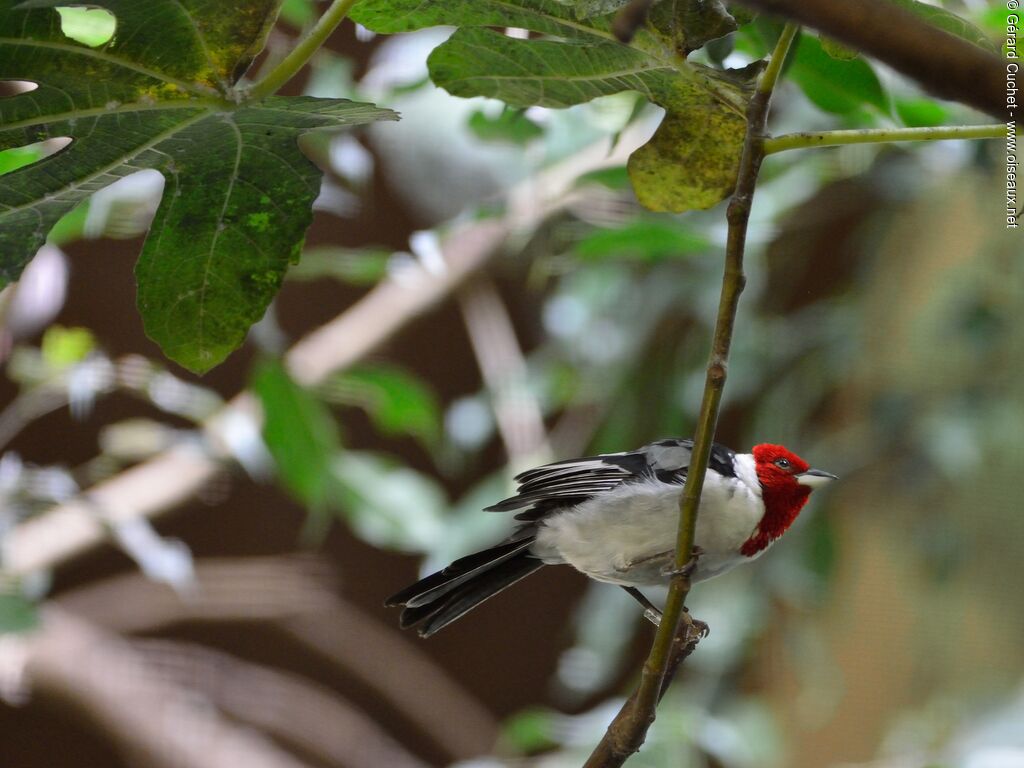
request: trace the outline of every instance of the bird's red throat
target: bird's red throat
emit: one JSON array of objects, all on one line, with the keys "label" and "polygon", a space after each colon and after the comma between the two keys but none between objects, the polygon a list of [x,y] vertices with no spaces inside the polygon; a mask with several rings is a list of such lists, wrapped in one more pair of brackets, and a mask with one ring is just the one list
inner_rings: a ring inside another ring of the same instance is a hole
[{"label": "bird's red throat", "polygon": [[761,552],[790,527],[807,501],[810,494],[811,489],[796,482],[790,477],[762,478],[762,496],[765,507],[765,514],[752,535],[741,547],[741,554],[749,557]]}]

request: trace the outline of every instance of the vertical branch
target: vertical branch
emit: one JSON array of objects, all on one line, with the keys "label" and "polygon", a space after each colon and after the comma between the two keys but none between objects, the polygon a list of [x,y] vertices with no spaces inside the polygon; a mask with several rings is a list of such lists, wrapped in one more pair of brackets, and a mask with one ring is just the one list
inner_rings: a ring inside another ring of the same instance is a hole
[{"label": "vertical branch", "polygon": [[693,547],[699,501],[704,482],[724,387],[738,301],[745,284],[743,262],[746,234],[757,177],[764,154],[765,131],[771,96],[787,52],[798,30],[796,24],[787,24],[758,83],[747,109],[747,130],[739,165],[735,190],[727,210],[728,232],[722,288],[704,390],[687,478],[680,501],[680,517],[675,560],[676,572],[672,578],[663,617],[649,655],[643,667],[638,687],[613,720],[601,741],[583,768],[609,768],[622,765],[641,746],[654,719],[656,706],[671,680],[668,670],[674,668],[695,646],[692,624],[688,619],[680,626],[690,585],[684,569]]}]

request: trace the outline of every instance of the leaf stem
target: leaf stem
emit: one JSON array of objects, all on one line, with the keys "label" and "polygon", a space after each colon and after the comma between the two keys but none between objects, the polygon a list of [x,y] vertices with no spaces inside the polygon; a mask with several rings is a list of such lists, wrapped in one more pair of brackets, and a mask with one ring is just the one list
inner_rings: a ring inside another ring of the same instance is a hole
[{"label": "leaf stem", "polygon": [[275,93],[288,81],[298,73],[346,16],[357,0],[335,0],[307,34],[284,59],[263,78],[249,89],[248,99],[260,99]]},{"label": "leaf stem", "polygon": [[690,620],[682,621],[690,583],[682,569],[690,558],[693,547],[699,501],[705,478],[723,390],[738,301],[744,286],[743,260],[746,234],[757,177],[764,154],[765,130],[771,96],[786,55],[800,26],[790,23],[784,28],[747,108],[747,131],[740,159],[735,191],[727,209],[728,231],[722,288],[703,395],[686,482],[680,501],[680,516],[675,559],[675,567],[662,619],[643,669],[639,685],[609,726],[604,736],[583,768],[616,768],[640,748],[655,717],[655,707],[671,681],[670,673],[695,644]]},{"label": "leaf stem", "polygon": [[853,144],[882,143],[913,141],[931,141],[955,139],[988,139],[1005,137],[1006,124],[993,124],[991,125],[918,127],[906,128],[845,130],[794,133],[766,139],[764,145],[765,155],[795,149]]}]

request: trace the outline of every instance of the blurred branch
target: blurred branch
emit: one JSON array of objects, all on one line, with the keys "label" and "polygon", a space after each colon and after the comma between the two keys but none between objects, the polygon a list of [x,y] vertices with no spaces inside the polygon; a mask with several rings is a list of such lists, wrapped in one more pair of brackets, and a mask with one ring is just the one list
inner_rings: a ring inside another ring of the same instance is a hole
[{"label": "blurred branch", "polygon": [[543,463],[551,458],[551,451],[539,403],[529,388],[526,363],[507,310],[492,280],[483,274],[469,281],[458,291],[457,296],[471,344],[485,383],[493,399],[493,409],[510,464],[515,469],[524,469],[530,463]]},{"label": "blurred branch", "polygon": [[631,42],[636,33],[644,24],[654,0],[629,0],[629,2],[616,13],[612,25],[612,31],[616,38],[625,44]]},{"label": "blurred branch", "polygon": [[328,689],[300,676],[244,661],[228,654],[198,645],[165,640],[138,640],[130,643],[153,671],[177,685],[200,693],[216,707],[232,718],[267,733],[276,740],[323,763],[351,768],[426,768],[426,764],[408,752],[371,719]]},{"label": "blurred branch", "polygon": [[689,616],[680,624],[690,586],[689,576],[684,569],[692,554],[698,510],[724,387],[738,301],[745,284],[743,264],[747,227],[759,170],[763,158],[767,118],[772,94],[788,50],[800,27],[791,22],[784,28],[747,108],[747,129],[737,175],[736,187],[727,210],[728,232],[721,294],[703,395],[687,477],[680,499],[680,516],[673,574],[662,618],[636,690],[610,724],[605,735],[585,764],[585,768],[608,768],[622,765],[644,742],[647,731],[654,720],[657,705],[672,679],[669,675],[697,643]]},{"label": "blurred branch", "polygon": [[[297,342],[286,355],[286,364],[296,380],[305,385],[315,385],[331,373],[357,362],[452,293],[468,276],[486,266],[509,235],[532,227],[582,194],[573,184],[580,175],[597,169],[623,164],[631,151],[646,139],[642,124],[628,127],[610,152],[607,141],[598,142],[511,188],[504,217],[470,222],[454,228],[442,241],[446,269],[438,275],[414,266],[382,282],[343,313]],[[3,537],[3,569],[15,577],[54,567],[107,540],[107,525],[135,517],[154,517],[187,501],[232,460],[229,451],[217,456],[186,448],[173,448],[87,490],[88,502],[78,498],[23,522]],[[223,427],[241,419],[258,424],[258,410],[252,397],[243,392],[207,421],[207,430],[216,444]]]},{"label": "blurred branch", "polygon": [[100,630],[55,608],[44,609],[40,630],[21,638],[25,673],[35,695],[65,701],[79,710],[113,738],[131,762],[153,768],[303,768],[304,764],[250,729],[242,729],[208,708],[196,707],[194,698],[184,689],[161,680],[148,669],[144,659],[119,637]]},{"label": "blurred branch", "polygon": [[88,358],[66,368],[55,371],[44,380],[33,384],[15,397],[0,413],[0,448],[4,447],[23,429],[36,419],[69,405],[73,416],[80,416],[91,408],[96,399],[118,391],[142,398],[164,411],[194,422],[200,422],[215,413],[224,403],[213,390],[183,380],[142,356],[133,354],[112,359],[100,354],[92,354]]},{"label": "blurred branch", "polygon": [[871,55],[919,83],[937,96],[962,102],[999,118],[1007,117],[1005,82],[1005,62],[1001,57],[933,26],[919,16],[886,0],[738,0],[743,4],[793,20],[821,31],[843,43]]},{"label": "blurred branch", "polygon": [[34,420],[67,405],[68,399],[66,392],[44,387],[40,387],[18,395],[0,412],[0,449],[5,446],[23,429]]},{"label": "blurred branch", "polygon": [[367,617],[360,609],[336,596],[327,584],[332,572],[320,560],[303,557],[275,557],[199,561],[195,564],[197,589],[184,598],[165,585],[154,583],[138,573],[130,573],[69,592],[55,601],[65,610],[88,617],[103,626],[121,633],[149,633],[182,622],[218,622],[261,621],[270,623],[300,647],[300,656],[316,655],[375,692],[405,718],[455,758],[468,758],[490,750],[497,735],[497,725],[489,713],[417,647]]},{"label": "blurred branch", "polygon": [[766,139],[764,143],[764,154],[768,155],[787,150],[818,147],[871,143],[887,143],[913,141],[930,141],[964,139],[985,139],[1006,138],[1006,124],[989,125],[920,127],[904,128],[862,129],[794,133]]}]

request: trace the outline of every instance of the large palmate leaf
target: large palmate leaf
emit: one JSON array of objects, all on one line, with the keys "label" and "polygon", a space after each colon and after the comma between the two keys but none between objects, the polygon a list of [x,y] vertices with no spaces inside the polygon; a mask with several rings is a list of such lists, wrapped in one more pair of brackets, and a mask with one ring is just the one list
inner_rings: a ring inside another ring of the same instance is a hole
[{"label": "large palmate leaf", "polygon": [[[647,26],[629,46],[618,42],[610,32],[612,13],[622,2],[560,2],[545,0],[362,0],[352,11],[353,18],[376,32],[395,33],[441,24],[458,25],[456,32],[430,55],[428,63],[432,81],[457,96],[490,96],[516,107],[532,106],[567,107],[606,95],[634,89],[667,111],[656,135],[629,159],[629,172],[639,200],[651,210],[672,211],[711,207],[731,193],[746,125],[745,109],[756,67],[728,74],[684,60],[688,52],[735,29],[735,24],[718,0],[661,0],[653,6]],[[543,36],[535,39],[512,38],[494,30],[494,26],[522,28]]]},{"label": "large palmate leaf", "polygon": [[37,89],[0,100],[0,150],[27,145],[52,137],[71,137],[71,144],[53,156],[0,176],[0,284],[15,280],[60,217],[97,190],[139,169],[157,169],[165,178],[164,194],[137,267],[139,307],[148,333],[176,361],[196,371],[208,370],[241,343],[249,326],[262,316],[289,263],[296,260],[319,188],[320,172],[299,150],[295,139],[303,132],[396,118],[391,111],[338,99],[284,98],[249,99],[234,85],[262,47],[281,0],[88,0],[114,14],[117,25],[112,40],[94,49],[65,37],[55,7],[69,5],[68,0],[0,0],[0,78],[34,82]]}]

